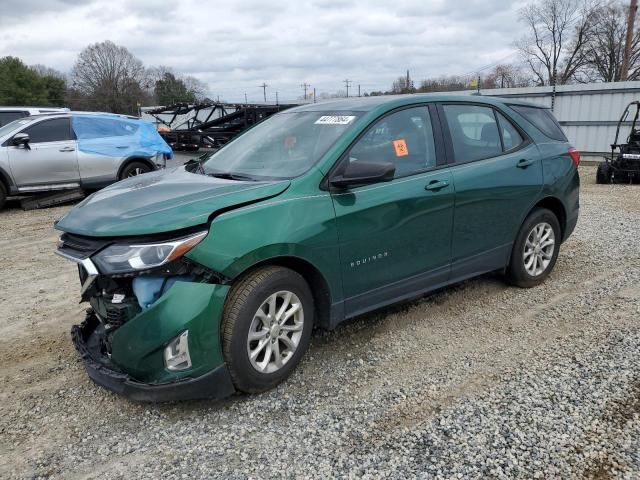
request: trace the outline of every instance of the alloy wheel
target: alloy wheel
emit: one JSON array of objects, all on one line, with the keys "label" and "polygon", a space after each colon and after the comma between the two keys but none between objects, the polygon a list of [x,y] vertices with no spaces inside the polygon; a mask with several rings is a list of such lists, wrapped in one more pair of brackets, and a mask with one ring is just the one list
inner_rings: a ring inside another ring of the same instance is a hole
[{"label": "alloy wheel", "polygon": [[523,257],[524,267],[527,273],[534,277],[538,276],[545,272],[553,257],[555,246],[555,235],[553,229],[549,223],[541,222],[534,226],[527,237],[524,247]]},{"label": "alloy wheel", "polygon": [[247,351],[251,365],[260,373],[273,373],[282,368],[293,356],[299,345],[302,336],[304,321],[304,313],[301,301],[292,291],[280,291],[271,295],[263,302],[254,315],[249,330],[247,341]]},{"label": "alloy wheel", "polygon": [[145,173],[143,169],[139,167],[135,168],[128,173],[127,178],[128,178],[140,175],[144,173]]}]

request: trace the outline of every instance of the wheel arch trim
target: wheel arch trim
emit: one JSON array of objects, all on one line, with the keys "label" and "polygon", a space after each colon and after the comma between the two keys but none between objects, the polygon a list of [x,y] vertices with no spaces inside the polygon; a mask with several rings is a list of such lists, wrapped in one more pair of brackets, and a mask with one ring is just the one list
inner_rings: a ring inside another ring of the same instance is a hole
[{"label": "wheel arch trim", "polygon": [[281,255],[263,259],[247,266],[233,278],[232,282],[236,282],[240,278],[244,277],[250,272],[259,268],[267,266],[278,266],[292,270],[302,276],[307,283],[312,293],[316,309],[316,320],[315,325],[324,328],[331,328],[335,323],[334,318],[340,314],[337,311],[336,306],[332,304],[332,297],[331,288],[325,276],[318,267],[307,259],[298,256],[290,255]]}]

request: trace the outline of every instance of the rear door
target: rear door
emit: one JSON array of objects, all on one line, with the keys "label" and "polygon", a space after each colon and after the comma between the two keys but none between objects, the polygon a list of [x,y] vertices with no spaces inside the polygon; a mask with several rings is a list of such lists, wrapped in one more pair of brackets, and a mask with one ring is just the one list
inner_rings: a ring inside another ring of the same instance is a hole
[{"label": "rear door", "polygon": [[426,106],[415,106],[390,113],[375,122],[348,151],[341,162],[390,162],[396,165],[395,178],[390,181],[332,192],[340,245],[340,256],[346,316],[351,316],[411,295],[446,281],[449,274],[450,250],[454,194],[451,176],[447,167],[438,124]]},{"label": "rear door", "polygon": [[452,245],[452,278],[456,279],[475,275],[503,267],[507,264],[512,245],[523,217],[536,200],[542,187],[543,178],[540,155],[536,146],[507,114],[487,104],[457,103],[449,103],[438,106],[448,144],[452,175],[456,193]]},{"label": "rear door", "polygon": [[76,143],[71,130],[70,117],[45,119],[20,131],[30,136],[29,149],[22,146],[8,146],[8,154],[10,167],[19,190],[27,191],[32,190],[43,190],[53,188],[72,188],[79,185],[79,173],[77,159]]}]

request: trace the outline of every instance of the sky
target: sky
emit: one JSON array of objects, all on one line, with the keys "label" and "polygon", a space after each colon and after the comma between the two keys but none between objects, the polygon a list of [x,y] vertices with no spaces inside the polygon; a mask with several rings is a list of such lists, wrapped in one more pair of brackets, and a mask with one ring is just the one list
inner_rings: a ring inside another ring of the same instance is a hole
[{"label": "sky", "polygon": [[191,0],[3,0],[0,21],[0,56],[17,56],[28,64],[42,64],[66,73],[72,68],[79,52],[88,44],[109,40],[126,47],[148,67],[165,64],[181,74],[194,76],[208,84],[210,97],[231,101],[242,101],[246,92],[249,101],[262,101],[263,91],[259,85],[266,82],[268,100],[274,100],[277,89],[280,102],[298,99],[302,94],[301,84],[308,83],[319,92],[333,93],[345,89],[344,79],[351,80],[350,94],[357,93],[358,83],[362,92],[389,89],[393,81],[408,70],[416,83],[423,78],[445,75],[472,75],[479,69],[501,62],[518,61],[512,42],[522,35],[523,27],[518,21],[518,11],[523,5],[522,1],[496,0],[288,0],[240,0],[223,1]]}]

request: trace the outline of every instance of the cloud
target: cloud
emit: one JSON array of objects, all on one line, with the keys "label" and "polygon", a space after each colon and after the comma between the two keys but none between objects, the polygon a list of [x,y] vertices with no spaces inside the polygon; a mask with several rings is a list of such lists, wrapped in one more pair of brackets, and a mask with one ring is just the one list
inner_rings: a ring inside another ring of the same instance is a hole
[{"label": "cloud", "polygon": [[64,71],[70,70],[78,54],[86,45],[108,39],[125,46],[148,66],[167,65],[181,73],[193,75],[209,84],[211,94],[231,101],[243,98],[245,91],[251,100],[262,98],[261,82],[269,83],[268,93],[272,99],[277,88],[280,99],[295,100],[301,93],[300,84],[306,81],[321,91],[332,92],[343,88],[343,80],[348,78],[365,91],[389,88],[392,81],[409,69],[416,80],[429,76],[467,73],[505,57],[513,51],[511,44],[520,35],[521,27],[517,21],[517,11],[521,3],[492,0],[468,0],[462,3],[439,0],[355,0],[346,3],[335,0],[286,1],[240,0],[232,2],[137,0],[97,0],[80,2],[69,0],[4,0],[0,26],[0,56],[14,55],[31,64],[43,64]]}]

